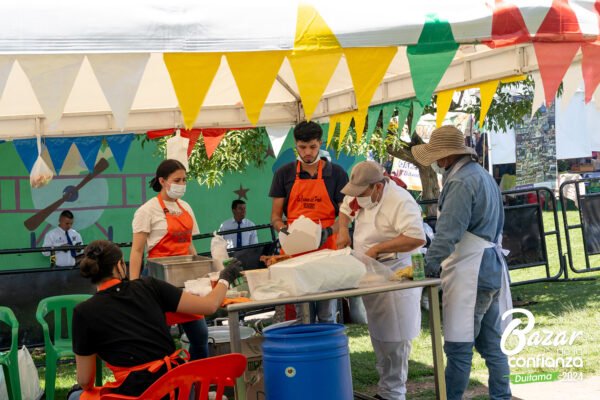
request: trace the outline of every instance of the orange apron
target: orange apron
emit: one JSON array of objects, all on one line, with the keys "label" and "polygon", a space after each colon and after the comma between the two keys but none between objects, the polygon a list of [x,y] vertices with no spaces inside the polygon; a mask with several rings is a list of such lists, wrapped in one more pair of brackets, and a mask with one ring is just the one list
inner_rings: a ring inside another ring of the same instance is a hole
[{"label": "orange apron", "polygon": [[[130,373],[140,371],[147,370],[151,373],[155,373],[166,364],[167,371],[180,364],[181,360],[186,361],[190,358],[186,350],[176,350],[174,353],[161,359],[135,366],[127,367],[114,366],[106,363],[107,366],[113,373],[115,381],[107,383],[101,387],[95,387],[91,390],[83,391],[80,398],[82,400],[98,400],[104,394],[109,393],[111,389],[115,389],[122,385]],[[122,282],[118,279],[112,279],[101,284],[98,291],[105,290]],[[174,399],[174,393],[171,393],[171,399]],[[181,356],[182,351],[186,356]]]},{"label": "orange apron", "polygon": [[[316,223],[320,222],[323,228],[331,227],[334,223],[336,217],[335,208],[330,198],[324,181],[322,177],[322,171],[324,162],[319,160],[317,179],[300,179],[301,163],[297,161],[297,166],[296,177],[289,196],[286,215],[287,216],[288,226],[296,219],[303,215]],[[326,241],[320,249],[337,249],[336,240],[337,235],[333,233]],[[291,320],[296,318],[296,313],[294,305],[285,305],[285,314],[286,320]],[[284,254],[283,249],[280,253]]]},{"label": "orange apron", "polygon": [[[324,161],[319,162],[317,179],[300,179],[301,163],[297,162],[296,178],[292,187],[288,200],[286,216],[289,225],[302,215],[310,219],[316,223],[320,222],[323,228],[331,227],[335,222],[336,217],[335,208],[330,198],[324,181],[322,177],[322,172]],[[336,234],[329,237],[320,249],[331,249],[336,250]]]},{"label": "orange apron", "polygon": [[[167,257],[172,256],[189,255],[189,249],[192,239],[193,219],[189,213],[176,201],[177,205],[181,209],[182,213],[177,216],[170,213],[159,193],[157,198],[161,207],[164,211],[167,223],[167,232],[163,238],[149,251],[148,256],[150,258]],[[203,315],[167,312],[166,315],[167,325],[174,325],[204,318]]]}]

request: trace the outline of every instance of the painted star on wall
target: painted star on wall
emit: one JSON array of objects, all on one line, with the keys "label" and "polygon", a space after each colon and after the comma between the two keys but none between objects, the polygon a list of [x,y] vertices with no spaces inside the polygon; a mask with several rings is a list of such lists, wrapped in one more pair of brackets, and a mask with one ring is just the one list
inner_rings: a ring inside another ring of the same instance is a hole
[{"label": "painted star on wall", "polygon": [[240,186],[238,190],[234,190],[233,192],[238,195],[238,199],[244,199],[248,200],[247,196],[247,192],[251,189],[247,188],[243,188],[243,187],[240,183]]},{"label": "painted star on wall", "polygon": [[272,147],[270,145],[269,147],[265,152],[265,159],[271,157],[275,159],[277,158]]}]

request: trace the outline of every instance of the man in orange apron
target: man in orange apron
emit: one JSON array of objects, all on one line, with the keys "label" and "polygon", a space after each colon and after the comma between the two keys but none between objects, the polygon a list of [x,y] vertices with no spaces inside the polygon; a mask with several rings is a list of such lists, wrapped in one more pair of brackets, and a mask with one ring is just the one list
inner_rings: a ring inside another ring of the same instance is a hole
[{"label": "man in orange apron", "polygon": [[[269,195],[273,200],[271,222],[275,230],[285,233],[289,224],[302,215],[323,226],[321,249],[337,249],[335,234],[337,230],[336,218],[344,196],[341,191],[348,181],[348,175],[341,166],[329,162],[325,157],[320,157],[320,150],[322,143],[322,129],[318,123],[303,121],[294,128],[294,137],[298,154],[298,159],[279,168],[274,175]],[[336,300],[328,300],[311,304],[311,321],[315,322],[316,316],[319,322],[334,322],[336,311]],[[282,221],[284,213],[288,221]]]}]

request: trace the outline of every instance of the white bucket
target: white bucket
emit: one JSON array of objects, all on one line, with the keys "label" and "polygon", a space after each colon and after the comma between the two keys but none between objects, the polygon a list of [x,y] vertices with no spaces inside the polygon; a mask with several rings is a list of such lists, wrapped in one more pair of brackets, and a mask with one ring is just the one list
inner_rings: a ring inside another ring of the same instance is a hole
[{"label": "white bucket", "polygon": [[[208,328],[208,338],[209,356],[216,356],[230,353],[230,335],[228,326],[212,326]],[[243,340],[248,339],[256,334],[253,328],[245,326],[240,326],[240,339]],[[185,333],[181,337],[181,341],[182,349],[189,351],[189,341]]]}]

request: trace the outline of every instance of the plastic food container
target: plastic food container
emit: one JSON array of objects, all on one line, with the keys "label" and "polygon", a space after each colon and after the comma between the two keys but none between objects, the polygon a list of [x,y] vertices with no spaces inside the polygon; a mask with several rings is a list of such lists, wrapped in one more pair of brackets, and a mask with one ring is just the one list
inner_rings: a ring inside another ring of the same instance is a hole
[{"label": "plastic food container", "polygon": [[213,270],[213,260],[207,257],[187,255],[185,256],[179,256],[156,258],[151,258],[147,260],[146,265],[149,271],[149,275],[157,279],[163,280],[177,287],[184,287],[185,281],[203,277]]}]

